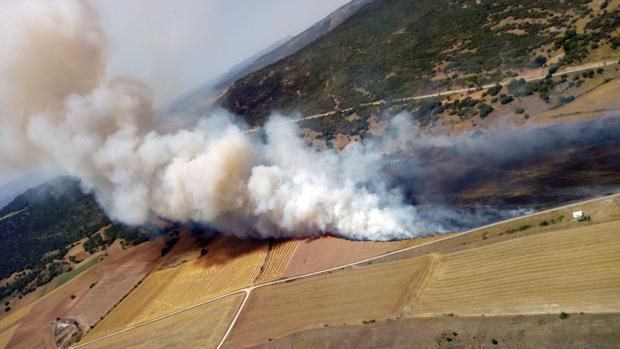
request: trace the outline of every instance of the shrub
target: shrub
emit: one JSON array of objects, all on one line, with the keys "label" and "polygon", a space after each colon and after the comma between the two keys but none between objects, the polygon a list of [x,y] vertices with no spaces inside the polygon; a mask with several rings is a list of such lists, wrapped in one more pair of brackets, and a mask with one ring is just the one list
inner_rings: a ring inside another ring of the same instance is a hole
[{"label": "shrub", "polygon": [[504,95],[504,96],[500,98],[500,103],[503,105],[511,103],[514,99],[512,96],[508,95]]},{"label": "shrub", "polygon": [[570,318],[569,317],[569,314],[566,313],[562,311],[560,314],[559,318],[563,320],[566,319]]},{"label": "shrub", "polygon": [[479,115],[482,119],[483,118],[487,117],[490,113],[494,111],[494,108],[487,104],[482,104],[480,108]]},{"label": "shrub", "polygon": [[502,90],[502,86],[498,83],[496,83],[496,85],[492,87],[491,87],[487,90],[487,94],[491,96],[495,96]]},{"label": "shrub", "polygon": [[559,67],[557,65],[553,65],[555,66],[550,67],[548,71],[549,74],[554,74],[558,71]]},{"label": "shrub", "polygon": [[535,65],[539,67],[544,65],[547,62],[547,58],[541,55],[538,55],[534,60]]},{"label": "shrub", "polygon": [[515,113],[520,114],[521,114],[525,113],[525,109],[521,107],[519,107],[515,109]]},{"label": "shrub", "polygon": [[562,96],[559,98],[558,105],[559,106],[561,106],[572,102],[576,99],[575,98],[574,96],[570,96],[566,97]]}]

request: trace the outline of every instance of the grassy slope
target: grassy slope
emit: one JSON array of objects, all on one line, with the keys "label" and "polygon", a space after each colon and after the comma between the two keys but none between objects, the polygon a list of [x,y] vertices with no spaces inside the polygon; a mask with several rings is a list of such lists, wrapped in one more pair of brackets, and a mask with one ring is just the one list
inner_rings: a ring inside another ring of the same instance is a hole
[{"label": "grassy slope", "polygon": [[334,30],[295,54],[237,81],[221,100],[224,106],[247,119],[250,124],[260,124],[269,111],[298,109],[305,113],[331,110],[338,104],[349,106],[382,98],[404,96],[443,87],[483,83],[507,75],[508,71],[533,66],[536,55],[542,54],[550,58],[565,53],[567,57],[562,63],[584,59],[590,49],[588,45],[597,40],[603,44],[611,34],[610,28],[617,28],[618,20],[611,15],[611,27],[583,29],[596,34],[588,34],[585,38],[578,35],[566,45],[562,40],[565,30],[581,18],[586,18],[590,11],[586,0],[521,2],[514,0],[494,2],[467,0],[422,0],[418,1],[396,0],[383,0],[367,5]]},{"label": "grassy slope", "polygon": [[58,287],[69,281],[80,274],[84,271],[97,264],[100,260],[100,256],[92,256],[89,260],[83,263],[78,267],[68,272],[64,273],[60,275],[54,279],[44,287],[40,294],[41,297]]}]

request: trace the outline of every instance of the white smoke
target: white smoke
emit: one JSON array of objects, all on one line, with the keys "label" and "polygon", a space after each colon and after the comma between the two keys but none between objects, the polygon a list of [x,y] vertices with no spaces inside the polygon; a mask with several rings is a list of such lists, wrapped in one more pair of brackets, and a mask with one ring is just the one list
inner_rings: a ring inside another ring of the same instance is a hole
[{"label": "white smoke", "polygon": [[388,188],[381,175],[382,150],[399,144],[389,141],[379,144],[352,144],[343,154],[330,150],[318,152],[306,146],[299,136],[295,125],[280,117],[273,117],[265,126],[265,138],[249,133],[223,110],[206,117],[192,127],[164,133],[160,132],[152,108],[151,90],[144,84],[131,78],[106,76],[106,42],[98,23],[97,15],[85,2],[77,0],[0,1],[0,152],[2,161],[23,166],[52,166],[80,178],[85,189],[94,191],[100,203],[111,217],[128,224],[143,224],[155,215],[180,222],[195,221],[212,225],[227,233],[239,236],[288,237],[315,235],[327,232],[355,239],[385,240],[410,237],[441,230],[441,227],[421,221],[414,206],[403,204],[402,194]]}]

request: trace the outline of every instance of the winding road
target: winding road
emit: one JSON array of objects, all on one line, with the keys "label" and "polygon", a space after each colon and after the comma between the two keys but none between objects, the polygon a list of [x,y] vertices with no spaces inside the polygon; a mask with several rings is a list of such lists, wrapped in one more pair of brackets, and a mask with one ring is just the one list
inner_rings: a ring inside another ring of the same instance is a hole
[{"label": "winding road", "polygon": [[[535,74],[531,76],[525,75],[517,76],[513,78],[499,82],[486,84],[478,87],[449,90],[428,94],[393,99],[388,103],[396,104],[405,103],[413,101],[439,97],[464,93],[470,93],[479,91],[490,88],[496,85],[505,86],[515,79],[523,79],[528,82],[541,80],[547,77],[547,71],[543,73]],[[551,76],[559,76],[566,74],[579,72],[602,68],[620,63],[617,59],[615,60],[609,60],[585,64],[577,66],[569,67],[559,70]],[[334,115],[337,113],[354,111],[355,107],[347,107],[349,108],[337,109],[322,113],[309,115],[293,120],[293,122],[298,122],[320,118]],[[384,105],[389,102],[384,99],[360,104],[359,107],[378,106]],[[254,131],[259,128],[250,130]]]}]

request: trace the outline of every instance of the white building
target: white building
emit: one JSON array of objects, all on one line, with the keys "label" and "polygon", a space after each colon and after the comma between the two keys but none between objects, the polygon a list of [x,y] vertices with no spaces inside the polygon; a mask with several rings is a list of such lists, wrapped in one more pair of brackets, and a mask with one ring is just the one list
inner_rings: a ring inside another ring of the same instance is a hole
[{"label": "white building", "polygon": [[573,219],[577,219],[585,217],[584,213],[582,212],[584,211],[574,211],[572,214]]}]

